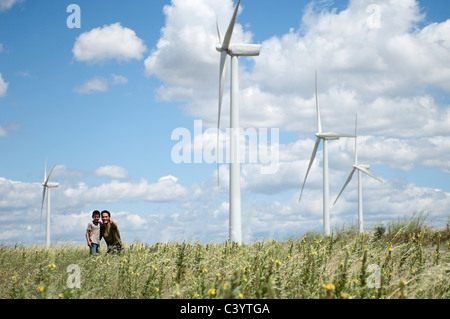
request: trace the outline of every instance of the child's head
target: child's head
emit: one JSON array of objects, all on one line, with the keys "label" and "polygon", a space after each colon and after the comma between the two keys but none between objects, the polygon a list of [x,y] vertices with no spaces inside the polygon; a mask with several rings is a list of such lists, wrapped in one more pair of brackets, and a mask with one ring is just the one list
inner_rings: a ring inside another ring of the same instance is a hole
[{"label": "child's head", "polygon": [[94,212],[93,210],[92,217],[96,223],[97,222],[98,222],[100,218],[100,212],[97,210],[95,210]]}]

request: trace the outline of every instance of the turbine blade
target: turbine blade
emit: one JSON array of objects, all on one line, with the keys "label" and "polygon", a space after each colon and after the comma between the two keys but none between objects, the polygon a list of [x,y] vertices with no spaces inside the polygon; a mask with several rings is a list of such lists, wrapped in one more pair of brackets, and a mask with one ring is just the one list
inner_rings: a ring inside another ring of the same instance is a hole
[{"label": "turbine blade", "polygon": [[315,90],[316,106],[317,118],[318,132],[320,133],[322,132],[322,128],[320,114],[319,104],[318,100],[317,85],[317,70],[315,70]]},{"label": "turbine blade", "polygon": [[216,23],[217,31],[219,39],[219,43],[222,44],[223,40],[223,38],[219,28],[218,22],[218,18],[217,16]]},{"label": "turbine blade", "polygon": [[44,185],[47,185],[50,177],[53,170],[56,166],[57,165],[53,166],[49,173],[45,182]]},{"label": "turbine blade", "polygon": [[[225,70],[227,61],[227,57],[228,53],[226,51],[222,51],[221,54],[220,62],[219,79],[219,97],[218,114],[217,135],[217,146],[216,150],[217,164],[217,169],[219,173],[219,145],[220,122],[222,103],[224,86],[225,78]],[[218,175],[218,187],[219,185],[219,174]]]},{"label": "turbine blade", "polygon": [[352,178],[353,175],[356,169],[357,168],[353,168],[343,187],[340,192],[333,204],[333,206],[334,206],[342,193]]},{"label": "turbine blade", "polygon": [[379,182],[383,183],[383,181],[379,178],[374,175],[366,169],[362,167],[358,166],[357,165],[357,169],[371,177],[379,181]]},{"label": "turbine blade", "polygon": [[240,2],[240,0],[239,0],[237,4],[232,18],[229,25],[223,41],[222,46],[223,50],[228,50],[232,34],[234,27],[237,14]]},{"label": "turbine blade", "polygon": [[316,142],[313,151],[309,164],[307,170],[303,183],[299,198],[299,202],[300,202],[303,191],[307,177],[311,167],[316,155],[319,144],[321,139],[318,137],[316,140]]},{"label": "turbine blade", "polygon": [[355,126],[355,164],[358,164],[357,147],[357,119],[358,117],[356,113]]}]

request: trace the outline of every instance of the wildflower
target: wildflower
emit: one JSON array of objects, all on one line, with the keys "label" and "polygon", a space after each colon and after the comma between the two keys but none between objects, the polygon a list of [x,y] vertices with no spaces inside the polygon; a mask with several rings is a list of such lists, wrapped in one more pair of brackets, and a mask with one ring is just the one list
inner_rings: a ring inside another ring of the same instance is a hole
[{"label": "wildflower", "polygon": [[392,252],[393,248],[391,246],[389,249],[389,252]]},{"label": "wildflower", "polygon": [[38,289],[39,292],[43,292],[44,291],[44,287],[43,286],[39,286]]},{"label": "wildflower", "polygon": [[215,295],[215,289],[212,288],[208,290],[208,294],[211,295]]},{"label": "wildflower", "polygon": [[122,261],[123,263],[127,263],[128,262],[127,259],[123,259]]},{"label": "wildflower", "polygon": [[16,276],[14,275],[13,274],[12,279],[16,279]]},{"label": "wildflower", "polygon": [[241,299],[243,298],[243,294],[241,293],[239,293],[238,298],[242,298]]},{"label": "wildflower", "polygon": [[331,284],[327,284],[326,287],[327,290],[334,290],[335,289],[335,285]]},{"label": "wildflower", "polygon": [[349,296],[345,293],[343,293],[342,292],[341,297],[345,299],[346,298]]},{"label": "wildflower", "polygon": [[205,267],[202,271],[202,273],[207,273],[208,271]]},{"label": "wildflower", "polygon": [[226,282],[223,287],[224,287],[225,291],[228,287],[227,283]]}]

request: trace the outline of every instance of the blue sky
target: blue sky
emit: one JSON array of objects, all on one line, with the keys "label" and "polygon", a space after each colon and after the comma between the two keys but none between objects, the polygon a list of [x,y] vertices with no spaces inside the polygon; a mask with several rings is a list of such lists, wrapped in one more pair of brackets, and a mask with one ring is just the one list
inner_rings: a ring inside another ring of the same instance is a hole
[{"label": "blue sky", "polygon": [[[194,120],[201,120],[204,130],[216,127],[219,54],[214,49],[218,42],[215,28],[216,16],[224,34],[235,4],[231,0],[167,1],[47,1],[43,4],[37,0],[0,1],[0,243],[43,244],[45,233],[38,231],[44,169],[56,165],[52,179],[60,183],[60,187],[52,191],[52,242],[82,242],[85,228],[93,209],[108,209],[119,224],[125,241],[141,240],[149,243],[178,240],[225,241],[228,236],[228,166],[220,164],[221,188],[217,189],[217,167],[215,163],[175,164],[171,152],[177,141],[170,138],[175,129],[184,128],[194,134]],[[450,212],[450,66],[450,22],[448,1],[299,1],[264,2],[253,0],[243,0],[232,41],[262,44],[261,56],[241,59],[241,123],[244,128],[275,128],[280,132],[279,144],[279,170],[273,174],[260,174],[260,163],[244,163],[242,169],[244,242],[267,238],[282,239],[312,230],[321,232],[321,149],[308,179],[301,205],[296,202],[315,140],[314,69],[319,71],[319,95],[324,129],[353,133],[355,113],[359,118],[359,156],[384,183],[364,179],[364,208],[367,227],[420,212],[428,212],[433,223],[444,227]],[[334,201],[351,168],[353,157],[353,140],[330,141],[330,194]],[[354,178],[332,211],[332,227],[355,223],[357,208],[357,184]],[[69,28],[67,6],[72,3],[79,5],[81,12],[81,28]],[[224,131],[229,124],[228,91],[226,86],[221,125]],[[379,11],[378,25],[365,24],[375,13],[367,8],[372,5]],[[205,144],[215,142],[215,135],[202,134]]]}]

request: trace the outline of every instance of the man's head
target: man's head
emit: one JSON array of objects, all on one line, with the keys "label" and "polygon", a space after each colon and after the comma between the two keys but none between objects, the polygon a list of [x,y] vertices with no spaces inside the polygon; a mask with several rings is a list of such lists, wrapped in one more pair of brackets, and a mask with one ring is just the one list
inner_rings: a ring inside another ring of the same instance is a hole
[{"label": "man's head", "polygon": [[101,216],[103,224],[109,224],[110,220],[110,212],[106,210],[104,210],[101,212]]}]

